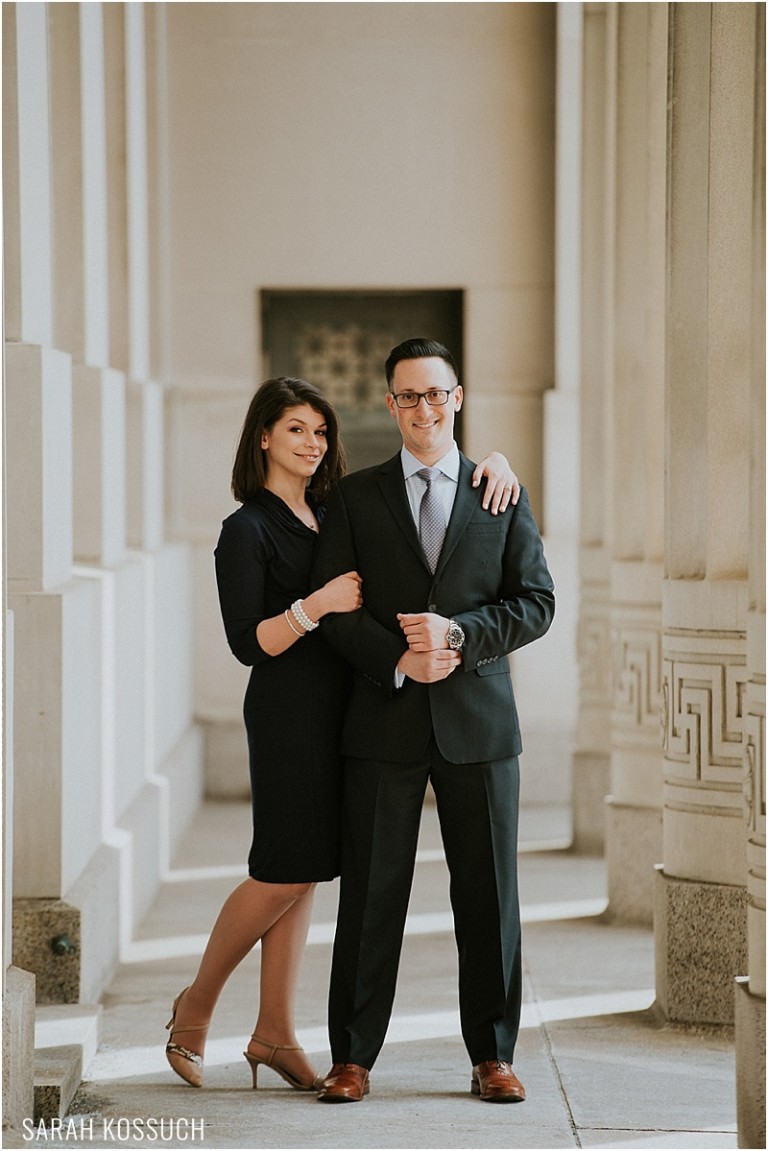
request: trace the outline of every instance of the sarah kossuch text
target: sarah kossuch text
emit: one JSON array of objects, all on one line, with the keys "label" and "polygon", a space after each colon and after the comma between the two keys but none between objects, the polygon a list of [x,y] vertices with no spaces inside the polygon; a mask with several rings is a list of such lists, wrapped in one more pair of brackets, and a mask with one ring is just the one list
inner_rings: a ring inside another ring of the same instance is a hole
[{"label": "sarah kossuch text", "polygon": [[144,1141],[148,1143],[179,1142],[202,1142],[205,1137],[205,1123],[203,1119],[138,1117],[86,1117],[53,1118],[36,1123],[31,1119],[25,1118],[22,1123],[23,1137],[26,1142],[44,1143],[48,1141],[84,1141],[103,1144]]}]

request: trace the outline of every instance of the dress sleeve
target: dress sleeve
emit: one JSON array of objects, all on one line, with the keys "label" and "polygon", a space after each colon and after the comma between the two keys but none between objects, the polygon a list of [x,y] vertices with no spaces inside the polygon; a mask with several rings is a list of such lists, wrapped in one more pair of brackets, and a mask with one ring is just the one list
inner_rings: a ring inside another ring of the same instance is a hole
[{"label": "dress sleeve", "polygon": [[254,523],[236,513],[224,521],[218,543],[214,553],[219,600],[227,641],[235,657],[246,666],[252,666],[272,658],[259,645],[256,634],[257,625],[265,618],[265,592],[268,556],[266,543]]}]

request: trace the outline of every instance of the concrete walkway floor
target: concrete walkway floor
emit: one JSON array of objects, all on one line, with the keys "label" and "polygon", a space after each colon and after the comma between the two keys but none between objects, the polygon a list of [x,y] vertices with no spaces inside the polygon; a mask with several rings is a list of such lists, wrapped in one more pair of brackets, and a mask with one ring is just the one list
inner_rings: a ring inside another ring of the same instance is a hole
[{"label": "concrete walkway floor", "polygon": [[[470,1069],[458,1028],[455,951],[447,893],[447,877],[434,808],[426,807],[394,1015],[386,1045],[372,1075],[370,1096],[358,1104],[328,1107],[262,1068],[256,1092],[242,1052],[256,1014],[258,948],[234,974],[222,996],[209,1036],[203,1089],[187,1088],[168,1068],[163,1053],[170,1002],[193,975],[208,932],[224,898],[241,877],[249,838],[248,805],[206,804],[102,1003],[101,1041],[59,1135],[50,1125],[4,1146],[90,1147],[147,1146],[226,1148],[736,1148],[733,1038],[723,1031],[666,1027],[654,1012],[653,936],[646,928],[612,926],[604,921],[605,877],[603,862],[567,852],[567,811],[526,809],[522,817],[520,858],[526,980],[523,1023],[515,1067],[529,1094],[523,1105],[495,1106],[482,1103],[469,1094]],[[298,1002],[299,1037],[324,1072],[330,1064],[325,1024],[326,997],[337,892],[336,883],[319,887]]]}]

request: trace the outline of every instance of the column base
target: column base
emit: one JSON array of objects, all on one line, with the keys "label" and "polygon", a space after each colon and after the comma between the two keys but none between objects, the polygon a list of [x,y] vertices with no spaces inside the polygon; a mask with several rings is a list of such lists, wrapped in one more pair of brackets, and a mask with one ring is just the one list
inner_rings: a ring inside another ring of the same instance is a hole
[{"label": "column base", "polygon": [[656,1000],[666,1019],[672,1022],[734,1025],[734,981],[736,973],[747,969],[746,917],[746,892],[744,888],[681,879],[665,875],[662,865],[657,865],[655,887]]},{"label": "column base", "polygon": [[606,804],[606,856],[608,880],[608,917],[612,922],[653,926],[654,898],[653,893],[654,869],[662,855],[662,814],[660,810],[620,804],[608,797]]},{"label": "column base", "polygon": [[74,1003],[79,1002],[81,953],[81,915],[77,908],[60,899],[43,899],[22,898],[13,900],[12,939],[14,965],[32,973],[36,981],[36,1001],[41,1004]]},{"label": "column base", "polygon": [[748,977],[738,977],[735,981],[735,1019],[738,1146],[742,1148],[757,1148],[766,1146],[766,1040],[765,1025],[766,1003],[764,998],[750,994]]},{"label": "column base", "polygon": [[34,1044],[35,1022],[35,975],[12,965],[5,971],[5,991],[3,999],[2,1024],[2,1054],[3,1128],[21,1131],[23,1119],[32,1118],[34,1107]]},{"label": "column base", "polygon": [[93,1003],[98,1001],[118,963],[121,906],[119,849],[103,845],[75,884],[65,893],[66,899],[16,898],[13,902],[12,942],[14,964],[36,975],[36,997],[38,1005]]},{"label": "column base", "polygon": [[605,849],[606,797],[610,789],[610,755],[591,752],[576,752],[572,759],[572,791],[573,851],[580,854],[603,855]]}]

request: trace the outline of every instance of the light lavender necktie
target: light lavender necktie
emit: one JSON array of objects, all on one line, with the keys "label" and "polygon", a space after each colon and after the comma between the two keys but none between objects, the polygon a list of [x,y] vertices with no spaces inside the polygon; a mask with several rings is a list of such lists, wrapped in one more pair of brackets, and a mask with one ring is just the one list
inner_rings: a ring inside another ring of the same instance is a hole
[{"label": "light lavender necktie", "polygon": [[416,473],[427,485],[420,504],[419,515],[419,536],[432,573],[436,570],[446,531],[446,523],[444,506],[437,492],[437,480],[441,473],[440,468],[423,468]]}]

